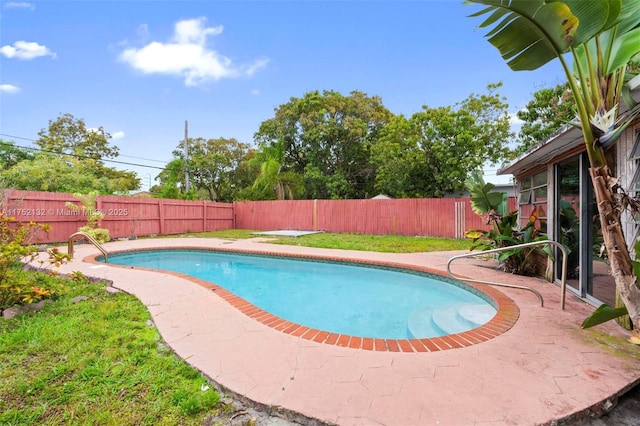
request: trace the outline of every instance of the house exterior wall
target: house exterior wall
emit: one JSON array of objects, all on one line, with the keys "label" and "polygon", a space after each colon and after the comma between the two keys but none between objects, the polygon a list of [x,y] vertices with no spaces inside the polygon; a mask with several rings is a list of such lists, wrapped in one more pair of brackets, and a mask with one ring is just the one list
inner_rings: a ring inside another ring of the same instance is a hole
[{"label": "house exterior wall", "polygon": [[[633,183],[632,181],[640,164],[640,160],[630,159],[630,155],[640,131],[640,121],[631,127],[622,135],[617,144],[618,149],[616,158],[617,166],[617,176],[619,177],[621,186],[632,196],[636,196],[636,189],[632,187]],[[639,228],[637,223],[629,213],[626,211],[622,218],[623,230],[627,244],[633,256],[634,253],[633,247],[638,237],[638,232]]]},{"label": "house exterior wall", "polygon": [[[615,174],[618,178],[622,188],[632,196],[636,196],[636,189],[631,187],[633,179],[640,165],[640,159],[630,159],[630,154],[640,130],[640,121],[631,127],[621,136],[616,145],[615,154],[616,167]],[[547,202],[547,218],[550,225],[558,222],[555,216],[556,208],[556,177],[555,173],[556,165],[566,159],[583,152],[584,149],[574,150],[568,152],[560,153],[544,166],[534,169],[530,169],[524,174],[515,174],[516,180],[519,182],[537,173],[546,168],[548,181]],[[632,249],[639,234],[640,227],[629,213],[625,212],[622,218],[623,231],[629,248]],[[555,226],[549,226],[547,234],[551,240],[557,238]],[[516,186],[518,192],[521,186]],[[515,193],[516,199],[520,194]],[[524,215],[523,220],[529,215]]]},{"label": "house exterior wall", "polygon": [[[562,144],[571,138],[557,137],[557,145],[549,144],[544,149],[555,154],[542,164],[536,165],[535,161],[522,161],[522,174],[513,169],[521,166],[510,166],[518,181],[517,189],[519,212],[521,216],[521,224],[525,223],[531,212],[535,198],[522,197],[522,184],[537,174],[545,173],[547,178],[546,201],[546,228],[548,239],[555,241],[567,240],[569,234],[560,232],[557,225],[561,219],[558,215],[559,183],[558,169],[564,170],[565,174],[563,180],[565,189],[562,194],[562,200],[570,202],[580,219],[579,248],[579,263],[573,263],[574,267],[573,271],[579,271],[577,276],[571,277],[568,287],[589,301],[611,304],[615,285],[607,272],[606,258],[601,257],[597,254],[601,236],[594,234],[594,218],[598,213],[590,183],[589,165],[583,146],[574,144],[568,149],[562,150]],[[615,162],[614,174],[619,180],[620,185],[632,198],[640,194],[640,147],[635,147],[636,142],[640,144],[640,120],[627,129],[610,152],[614,156]],[[624,212],[621,219],[626,241],[631,254],[635,254],[634,246],[640,234],[640,226],[629,212]],[[556,266],[550,259],[539,258],[538,271],[545,271],[545,278],[558,281],[560,276]],[[575,176],[575,162],[563,163],[580,154],[579,191],[571,185],[571,176]]]}]

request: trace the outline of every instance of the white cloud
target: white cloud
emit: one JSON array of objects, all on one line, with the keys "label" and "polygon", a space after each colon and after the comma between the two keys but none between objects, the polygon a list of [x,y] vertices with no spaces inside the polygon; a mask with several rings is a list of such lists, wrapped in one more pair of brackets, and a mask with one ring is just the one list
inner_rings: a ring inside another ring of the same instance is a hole
[{"label": "white cloud", "polygon": [[223,30],[223,26],[219,26],[210,28],[203,28],[206,19],[201,17],[201,18],[180,21],[175,24],[175,34],[172,40],[178,44],[190,44],[205,45],[207,36],[210,35],[217,35],[221,34]]},{"label": "white cloud", "polygon": [[515,112],[509,114],[509,118],[511,126],[514,127],[520,126],[525,122],[517,116],[517,112]]},{"label": "white cloud", "polygon": [[242,67],[243,70],[246,75],[251,76],[261,69],[265,67],[269,63],[269,59],[260,59],[255,61],[252,65]]},{"label": "white cloud", "polygon": [[234,78],[245,75],[250,76],[267,65],[268,59],[258,60],[249,65],[235,66],[229,58],[206,46],[207,37],[222,34],[223,26],[205,28],[206,18],[201,18],[178,21],[175,25],[174,34],[168,43],[154,41],[140,48],[126,48],[119,56],[119,60],[146,74],[151,74],[155,73],[182,76],[186,86],[196,86],[211,80],[217,81],[223,78]]},{"label": "white cloud", "polygon": [[257,89],[252,89],[250,93],[252,93],[250,94],[254,96],[258,96],[260,95],[260,91]]},{"label": "white cloud", "polygon": [[22,90],[18,87],[10,84],[0,84],[0,93],[4,93],[13,94],[20,92]]},{"label": "white cloud", "polygon": [[10,45],[5,45],[0,48],[0,54],[1,54],[8,58],[14,58],[22,60],[29,60],[44,56],[49,56],[56,57],[55,53],[45,46],[41,45],[36,42],[17,41]]},{"label": "white cloud", "polygon": [[24,9],[35,10],[35,4],[26,2],[6,2],[5,4],[4,2],[4,7],[8,9]]},{"label": "white cloud", "polygon": [[[125,132],[123,131],[118,131],[109,135],[112,137],[110,138],[115,139],[121,139],[125,137]],[[104,128],[87,128],[86,130],[89,132],[95,133],[96,134],[101,135],[105,134]]]}]

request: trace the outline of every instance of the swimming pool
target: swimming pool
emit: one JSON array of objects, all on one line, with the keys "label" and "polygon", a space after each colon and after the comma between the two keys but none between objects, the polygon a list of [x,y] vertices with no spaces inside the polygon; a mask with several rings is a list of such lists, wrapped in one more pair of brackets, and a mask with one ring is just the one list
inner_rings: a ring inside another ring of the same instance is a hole
[{"label": "swimming pool", "polygon": [[343,263],[206,250],[172,250],[150,250],[113,254],[108,258],[111,264],[178,272],[216,284],[263,310],[287,321],[331,333],[382,339],[414,339],[438,337],[471,330],[491,320],[496,314],[495,303],[487,295],[461,282],[422,272]]}]

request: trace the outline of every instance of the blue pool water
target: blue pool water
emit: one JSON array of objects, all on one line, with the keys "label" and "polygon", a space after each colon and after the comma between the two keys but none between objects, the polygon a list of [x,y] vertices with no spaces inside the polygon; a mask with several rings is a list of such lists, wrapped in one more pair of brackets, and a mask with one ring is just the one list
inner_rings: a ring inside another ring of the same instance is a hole
[{"label": "blue pool water", "polygon": [[154,250],[110,255],[109,263],[179,272],[217,284],[260,308],[288,321],[309,327],[334,333],[373,338],[399,339],[436,337],[469,330],[487,322],[495,315],[496,309],[486,300],[461,283],[455,285],[441,277],[428,274],[407,272],[341,263],[313,261],[202,250]]}]

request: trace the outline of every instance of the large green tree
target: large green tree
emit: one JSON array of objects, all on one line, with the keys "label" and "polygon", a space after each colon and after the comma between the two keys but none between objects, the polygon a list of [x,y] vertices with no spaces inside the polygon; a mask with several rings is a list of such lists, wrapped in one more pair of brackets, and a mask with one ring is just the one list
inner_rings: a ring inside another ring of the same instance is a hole
[{"label": "large green tree", "polygon": [[[473,3],[484,4],[484,8],[473,15],[487,17],[479,26],[490,29],[487,35],[489,42],[496,47],[513,70],[534,70],[553,60],[558,60],[566,74],[567,81],[573,95],[590,165],[590,174],[594,189],[606,249],[617,290],[627,309],[634,326],[640,325],[640,288],[637,284],[632,261],[622,230],[621,217],[627,202],[632,202],[620,189],[607,150],[638,114],[638,108],[621,115],[621,104],[623,97],[629,101],[627,82],[631,76],[628,70],[633,58],[640,54],[640,0],[601,0],[595,1],[573,0],[556,1],[536,0],[468,0]],[[573,67],[569,62],[573,58]]]},{"label": "large green tree", "polygon": [[471,94],[467,99],[452,106],[431,108],[423,105],[422,111],[414,114],[408,119],[402,116],[395,117],[380,133],[378,140],[373,143],[371,150],[372,161],[378,165],[375,186],[377,191],[396,197],[441,197],[448,193],[464,189],[466,180],[471,172],[482,168],[485,162],[496,163],[506,157],[509,151],[506,145],[511,137],[508,110],[508,106],[496,91],[502,84],[493,84],[488,86],[486,95]]},{"label": "large green tree", "polygon": [[369,149],[372,142],[376,140],[381,129],[394,117],[383,105],[380,97],[370,97],[361,92],[355,91],[346,96],[334,91],[315,91],[306,93],[302,98],[291,98],[289,102],[278,107],[275,111],[275,117],[263,122],[253,137],[260,147],[274,145],[280,141],[284,144],[284,160],[281,171],[294,173],[303,176],[305,191],[304,198],[365,198],[373,195],[373,186],[376,168],[370,161]]},{"label": "large green tree", "polygon": [[515,150],[515,155],[520,155],[535,145],[547,139],[564,126],[569,124],[575,120],[576,114],[575,103],[568,83],[565,83],[550,87],[540,89],[533,94],[533,99],[521,110],[517,112],[517,117],[523,122],[518,135],[518,145]]},{"label": "large green tree", "polygon": [[89,158],[99,161],[106,158],[114,158],[118,156],[119,152],[119,148],[110,144],[111,135],[101,127],[94,129],[87,128],[83,119],[75,118],[72,114],[66,113],[60,116],[55,120],[50,120],[47,129],[43,129],[38,133],[39,137],[35,144],[44,150],[57,153],[63,153],[73,155],[84,158]]},{"label": "large green tree", "polygon": [[189,174],[189,184],[198,191],[204,191],[210,201],[233,201],[233,194],[241,187],[239,169],[249,150],[249,145],[238,141],[234,138],[228,139],[224,138],[208,139],[200,138],[188,138],[187,151],[185,151],[184,141],[180,142],[177,149],[173,153],[174,157],[183,161]]},{"label": "large green tree", "polygon": [[132,185],[130,178],[124,177],[118,170],[112,177],[109,173],[109,169],[98,164],[93,160],[80,160],[74,157],[67,157],[47,152],[40,152],[32,159],[24,160],[7,169],[0,172],[0,177],[6,187],[14,189],[56,192],[79,193],[86,193],[94,191],[104,194],[111,194],[125,190]]},{"label": "large green tree", "polygon": [[[39,137],[35,142],[44,154],[56,154],[61,161],[60,168],[63,162],[91,176],[87,178],[94,179],[98,182],[106,180],[111,181],[107,184],[99,184],[89,190],[96,190],[105,193],[124,192],[140,188],[141,182],[135,172],[119,170],[105,166],[104,160],[118,156],[119,148],[110,143],[111,136],[101,127],[97,129],[87,128],[84,120],[76,118],[71,114],[67,113],[49,121],[48,127],[40,130]],[[39,187],[59,187],[53,181],[58,178],[49,175],[50,182],[33,182],[34,188],[22,188],[35,190]],[[33,164],[21,164],[20,170],[29,170],[37,165]],[[69,192],[83,192],[83,184]],[[24,177],[21,181],[27,182],[29,180]],[[45,175],[43,179],[48,179]]]}]

